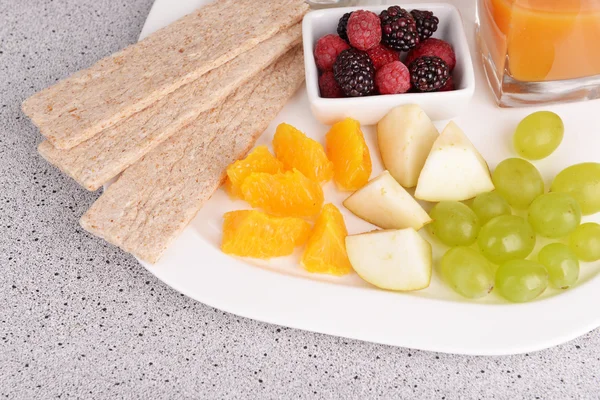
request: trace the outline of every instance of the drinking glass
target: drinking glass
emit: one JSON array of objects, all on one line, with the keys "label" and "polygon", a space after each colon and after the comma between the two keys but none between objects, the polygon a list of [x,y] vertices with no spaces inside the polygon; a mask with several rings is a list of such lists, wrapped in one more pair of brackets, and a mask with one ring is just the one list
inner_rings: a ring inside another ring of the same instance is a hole
[{"label": "drinking glass", "polygon": [[600,0],[477,0],[477,36],[479,49],[490,86],[500,106],[508,107],[583,100],[600,98]]}]

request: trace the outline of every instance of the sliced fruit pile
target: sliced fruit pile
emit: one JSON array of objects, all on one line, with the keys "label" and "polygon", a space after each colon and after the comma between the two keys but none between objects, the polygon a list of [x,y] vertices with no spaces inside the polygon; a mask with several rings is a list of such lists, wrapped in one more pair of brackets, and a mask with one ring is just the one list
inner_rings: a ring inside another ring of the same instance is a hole
[{"label": "sliced fruit pile", "polygon": [[[443,279],[458,293],[471,299],[485,296],[495,287],[501,296],[513,302],[529,301],[543,293],[548,285],[565,290],[575,284],[579,275],[579,261],[600,261],[600,225],[593,223],[580,224],[582,216],[600,212],[600,163],[582,163],[567,168],[555,177],[550,193],[546,193],[542,176],[533,164],[524,159],[510,158],[500,162],[491,176],[485,161],[458,127],[452,121],[437,138],[431,122],[414,106],[403,106],[392,111],[378,124],[378,138],[384,164],[388,170],[346,200],[344,205],[362,218],[385,229],[419,228],[425,224],[430,235],[451,248],[442,258],[440,268]],[[539,112],[526,117],[515,130],[514,143],[518,153],[530,159],[540,159],[548,156],[560,145],[565,131],[562,121],[555,113]],[[396,181],[407,187],[416,185],[415,195],[417,199],[436,203],[427,217],[416,202],[401,189]],[[549,244],[542,248],[535,261],[528,258],[534,249],[537,236],[564,241]],[[389,273],[371,282],[380,287],[389,288]],[[527,211],[527,218],[513,215],[513,209]],[[380,255],[372,254],[373,264]],[[468,206],[461,201],[472,199]],[[353,267],[359,271],[352,256]],[[349,247],[349,255],[355,252]]]},{"label": "sliced fruit pile", "polygon": [[[471,198],[480,193],[492,191],[494,187],[487,164],[479,153],[457,125],[452,122],[439,134],[432,122],[422,109],[414,104],[392,109],[377,125],[378,141],[383,163],[387,170],[358,190],[343,202],[344,206],[357,216],[385,230],[371,233],[348,236],[346,244],[352,265],[362,278],[380,288],[405,291],[422,289],[429,286],[432,269],[432,247],[416,232],[427,225],[431,233],[456,245],[467,245],[477,240],[478,228],[469,226],[469,222],[478,224],[476,215],[465,205],[459,202]],[[428,215],[417,200],[439,202]],[[414,199],[404,188],[416,187]],[[383,239],[375,248],[372,241],[379,236]]]},{"label": "sliced fruit pile", "polygon": [[[315,62],[320,72],[319,85],[321,96],[328,98],[351,97],[405,93],[411,90],[418,92],[447,91],[454,90],[454,82],[451,75],[456,65],[456,57],[451,45],[445,41],[431,37],[438,28],[439,20],[431,11],[414,10],[410,12],[398,6],[391,6],[378,15],[370,11],[360,10],[344,14],[338,23],[337,34],[329,34],[322,37],[316,43],[314,52]],[[401,52],[406,52],[405,62],[401,61]]]},{"label": "sliced fruit pile", "polygon": [[[377,139],[385,170],[371,181],[371,156],[358,122],[348,118],[333,125],[325,137],[325,147],[290,125],[280,124],[273,139],[274,157],[265,146],[258,147],[244,159],[229,166],[227,188],[230,193],[265,211],[249,210],[231,212],[225,215],[222,250],[231,255],[266,258],[290,255],[296,247],[306,245],[300,263],[309,272],[343,275],[354,271],[366,281],[380,288],[401,291],[419,290],[429,286],[433,268],[431,244],[418,231],[424,228],[432,239],[449,247],[440,262],[439,271],[443,279],[453,290],[467,298],[480,298],[494,290],[511,302],[531,301],[545,291],[548,286],[563,289],[573,286],[579,278],[580,262],[600,261],[600,224],[582,222],[582,217],[600,212],[600,163],[582,163],[568,167],[558,174],[547,193],[541,174],[532,163],[523,158],[509,158],[499,163],[491,174],[484,159],[460,128],[451,121],[440,134],[425,112],[417,105],[404,105],[391,110],[377,125]],[[548,156],[559,147],[564,135],[563,121],[555,113],[539,112],[526,117],[516,128],[513,141],[516,151],[525,158],[540,159]],[[349,236],[341,212],[332,204],[326,204],[321,185],[333,178],[339,190],[354,191],[342,204],[356,216],[382,229]],[[556,241],[545,246],[531,258],[538,236]],[[419,201],[435,203],[428,214]],[[406,189],[414,187],[414,197]]]},{"label": "sliced fruit pile", "polygon": [[[347,118],[334,125],[326,136],[327,153],[322,145],[289,124],[279,124],[273,139],[274,156],[265,145],[257,147],[244,159],[229,165],[225,188],[232,197],[239,197],[251,205],[264,211],[249,210],[235,211],[224,215],[222,250],[227,254],[265,259],[292,254],[294,248],[307,244],[302,259],[302,265],[310,272],[344,275],[352,271],[345,249],[346,226],[342,214],[333,204],[327,204],[323,207],[324,197],[321,185],[333,179],[341,190],[356,190],[367,182],[371,173],[371,162],[370,155],[358,122]],[[307,222],[316,220],[314,228]]]},{"label": "sliced fruit pile", "polygon": [[[445,281],[458,293],[471,299],[487,295],[495,286],[502,297],[515,302],[529,301],[540,295],[548,285],[564,289],[574,285],[579,275],[579,261],[596,261],[600,259],[600,225],[593,223],[580,224],[582,215],[600,212],[600,163],[584,163],[567,168],[555,178],[550,193],[546,193],[541,175],[531,163],[523,159],[511,158],[500,163],[491,175],[483,158],[456,124],[451,121],[439,136],[431,121],[419,107],[410,105],[396,108],[378,123],[378,140],[383,162],[387,170],[348,198],[343,205],[363,219],[386,230],[347,237],[347,248],[353,268],[367,281],[381,288],[399,290],[413,290],[428,286],[431,269],[431,251],[410,241],[418,230],[426,225],[430,236],[451,248],[441,259],[440,271]],[[520,155],[533,159],[540,159],[549,155],[559,146],[564,134],[563,122],[555,113],[541,112],[530,115],[519,124],[514,135],[515,147]],[[536,261],[527,260],[535,247],[537,235],[553,239],[565,239],[565,243],[551,243],[540,251]],[[428,214],[402,187],[415,187],[415,199],[437,203]],[[513,210],[527,210],[527,219],[513,214]],[[406,252],[399,258],[395,256],[400,249]],[[397,243],[399,234],[406,243]],[[469,206],[461,202],[473,198]]]}]

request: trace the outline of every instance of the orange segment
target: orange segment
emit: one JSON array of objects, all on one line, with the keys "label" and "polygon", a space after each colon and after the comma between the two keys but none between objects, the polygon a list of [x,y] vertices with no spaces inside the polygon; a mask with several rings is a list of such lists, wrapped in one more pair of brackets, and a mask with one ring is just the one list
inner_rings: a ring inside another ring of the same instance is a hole
[{"label": "orange segment", "polygon": [[339,189],[351,191],[357,190],[367,183],[371,174],[372,168],[370,154],[358,122],[352,119],[348,118],[335,124],[326,135],[326,150],[328,158],[333,162],[334,168],[334,178]]},{"label": "orange segment", "polygon": [[229,194],[236,197],[242,197],[241,186],[243,182],[251,173],[258,172],[271,173],[271,174],[283,171],[284,169],[283,163],[274,157],[270,152],[266,146],[258,146],[244,159],[235,162],[227,168],[227,180],[225,187]]},{"label": "orange segment", "polygon": [[284,173],[269,174],[265,173],[251,173],[244,181],[241,187],[244,199],[253,207],[261,208],[269,213],[279,216],[304,217],[315,217],[319,212],[325,199],[320,184],[307,178],[299,171],[295,169]]},{"label": "orange segment", "polygon": [[277,127],[273,142],[273,147],[277,158],[282,162],[286,169],[290,169],[296,168],[307,177],[318,182],[328,182],[333,176],[333,165],[326,155],[322,145],[316,141],[308,137],[303,133],[294,127],[288,124],[282,123]]},{"label": "orange segment", "polygon": [[302,264],[307,271],[317,273],[325,273],[335,275],[344,275],[351,272],[352,268],[346,252],[345,239],[348,233],[341,212],[332,204],[326,204],[316,222],[313,232],[308,240],[302,259]]},{"label": "orange segment", "polygon": [[223,233],[221,248],[224,253],[239,256],[265,259],[292,254],[294,247],[303,245],[308,239],[311,229],[310,225],[301,218],[275,217],[256,210],[241,210],[226,213],[224,216]]}]

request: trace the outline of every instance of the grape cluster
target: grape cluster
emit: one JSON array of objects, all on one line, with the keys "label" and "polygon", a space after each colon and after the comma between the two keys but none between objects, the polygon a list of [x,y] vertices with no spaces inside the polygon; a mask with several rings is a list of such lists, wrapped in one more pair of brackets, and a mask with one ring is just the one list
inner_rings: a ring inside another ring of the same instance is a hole
[{"label": "grape cluster", "polygon": [[[546,194],[542,176],[534,165],[522,158],[509,158],[499,163],[492,175],[495,191],[478,195],[469,206],[459,202],[441,202],[434,207],[430,214],[434,222],[429,225],[429,233],[451,248],[441,259],[441,276],[456,292],[468,298],[477,298],[487,295],[494,288],[503,297],[512,302],[525,302],[535,299],[550,286],[561,289],[569,288],[577,282],[579,275],[579,261],[600,261],[600,225],[596,223],[581,223],[582,216],[600,212],[600,163],[582,163],[567,168],[558,174],[552,183],[550,192]],[[550,112],[538,112],[527,117],[518,125],[514,138],[515,148],[520,155],[529,159],[545,158],[558,148],[563,138],[564,126],[560,117]],[[551,239],[565,239],[563,243],[551,243],[540,249],[536,260],[527,259],[534,249],[537,235]],[[513,211],[522,213],[525,217],[513,215]],[[477,249],[470,247],[473,243],[477,243]]]}]

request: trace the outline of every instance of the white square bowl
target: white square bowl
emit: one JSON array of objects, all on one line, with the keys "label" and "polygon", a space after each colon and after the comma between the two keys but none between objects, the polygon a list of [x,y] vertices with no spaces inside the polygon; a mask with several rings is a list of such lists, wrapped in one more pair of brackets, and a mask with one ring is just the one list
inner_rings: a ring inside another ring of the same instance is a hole
[{"label": "white square bowl", "polygon": [[467,106],[474,93],[475,81],[473,66],[461,16],[456,7],[446,3],[420,3],[418,4],[398,4],[403,8],[409,10],[415,9],[432,11],[440,20],[439,26],[433,37],[445,40],[452,45],[456,54],[457,63],[453,73],[456,90],[445,92],[417,93],[408,93],[393,95],[378,95],[363,97],[333,99],[320,97],[318,83],[319,73],[314,58],[314,48],[318,39],[327,34],[336,33],[338,21],[345,13],[361,9],[372,11],[378,14],[391,5],[359,7],[333,8],[309,12],[303,19],[303,42],[307,91],[312,113],[322,124],[329,125],[349,116],[364,125],[374,125],[394,107],[406,104],[417,104],[422,107],[429,117],[434,120],[450,119],[461,113]]}]

